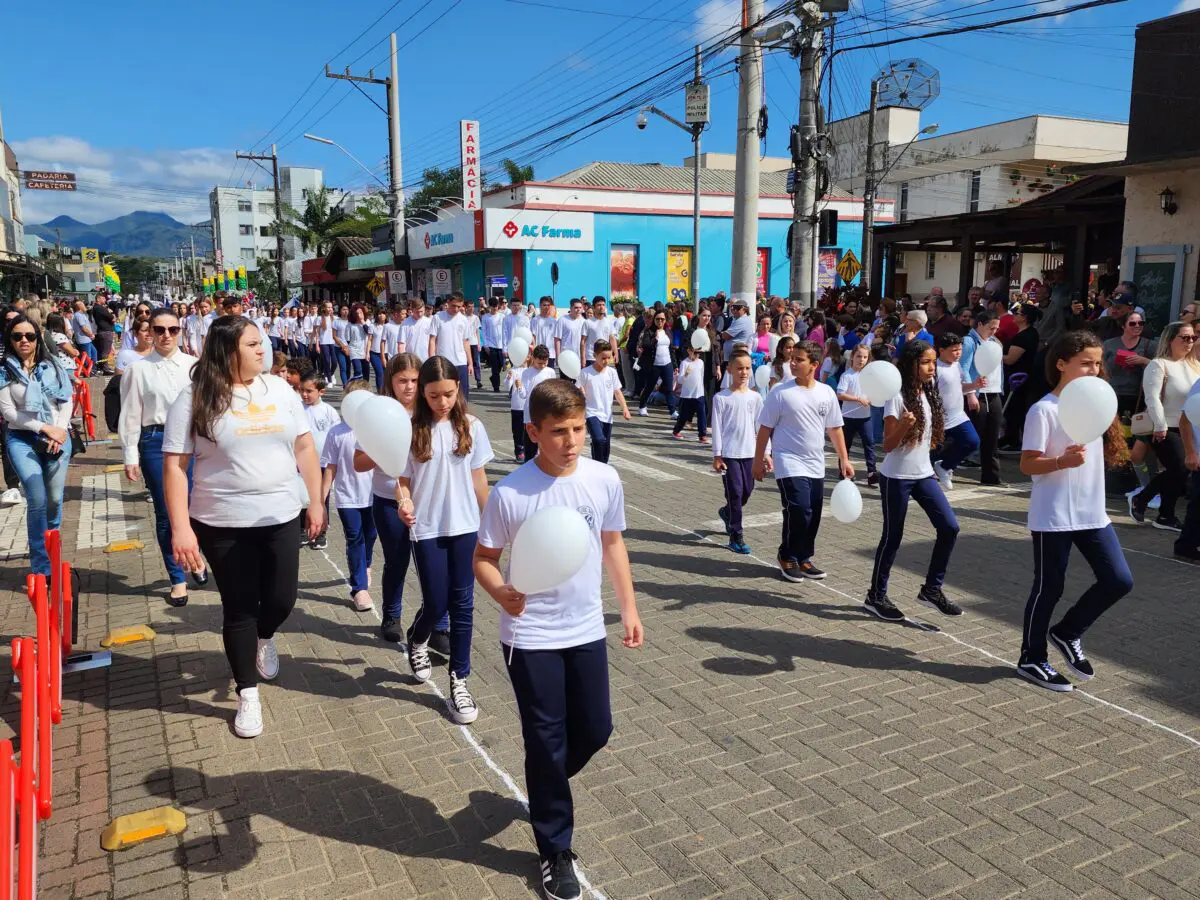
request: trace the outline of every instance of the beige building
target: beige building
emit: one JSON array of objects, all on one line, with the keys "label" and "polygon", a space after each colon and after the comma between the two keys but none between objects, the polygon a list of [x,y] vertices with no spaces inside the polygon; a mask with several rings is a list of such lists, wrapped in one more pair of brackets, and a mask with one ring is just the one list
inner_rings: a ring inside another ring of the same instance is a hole
[{"label": "beige building", "polygon": [[3,124],[0,120],[0,146],[3,156],[3,165],[0,169],[0,261],[13,264],[24,259],[25,253],[23,219],[21,207],[20,170],[15,154],[4,138]]}]

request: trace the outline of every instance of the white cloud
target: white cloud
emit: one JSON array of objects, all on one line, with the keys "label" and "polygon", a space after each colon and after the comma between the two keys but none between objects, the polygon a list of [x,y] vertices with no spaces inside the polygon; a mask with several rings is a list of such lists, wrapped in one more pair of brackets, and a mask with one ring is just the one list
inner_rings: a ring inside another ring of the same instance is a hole
[{"label": "white cloud", "polygon": [[696,9],[696,23],[693,34],[696,42],[704,44],[731,33],[731,29],[740,28],[742,9],[741,0],[707,0]]},{"label": "white cloud", "polygon": [[1172,12],[1172,15],[1198,10],[1200,10],[1200,0],[1181,0],[1181,2],[1176,6]]},{"label": "white cloud", "polygon": [[[86,141],[76,138],[64,136],[53,136],[11,141],[13,148],[19,159],[35,159],[38,165],[50,169],[64,170],[69,166],[89,165],[98,166],[108,166],[112,161],[111,154],[93,147]],[[32,166],[25,164],[27,168]]]}]

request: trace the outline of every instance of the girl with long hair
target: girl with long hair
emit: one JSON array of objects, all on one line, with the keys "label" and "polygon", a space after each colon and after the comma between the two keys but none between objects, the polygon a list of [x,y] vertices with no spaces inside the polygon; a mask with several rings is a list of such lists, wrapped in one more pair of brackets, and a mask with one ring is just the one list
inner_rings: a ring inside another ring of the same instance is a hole
[{"label": "girl with long hair", "polygon": [[347,354],[349,362],[351,380],[368,380],[367,370],[369,347],[369,326],[367,322],[365,308],[360,304],[354,304],[349,313],[345,342],[347,346]]},{"label": "girl with long hair", "polygon": [[836,389],[838,398],[842,402],[843,430],[848,451],[852,447],[855,437],[859,438],[862,444],[867,472],[867,485],[873,487],[878,484],[874,435],[871,426],[871,404],[861,388],[859,376],[871,359],[869,348],[860,342],[849,354],[849,362],[838,380]]},{"label": "girl with long hair", "polygon": [[375,313],[374,321],[368,328],[370,336],[369,357],[370,366],[374,375],[376,391],[383,392],[384,379],[386,346],[388,318],[387,312],[381,309]]},{"label": "girl with long hair", "polygon": [[[263,372],[264,351],[262,330],[241,316],[222,316],[213,322],[190,383],[180,393],[168,412],[163,440],[165,493],[175,559],[185,571],[202,572],[206,557],[215,576],[223,611],[223,640],[239,696],[234,732],[242,738],[256,737],[264,730],[258,681],[276,678],[280,661],[273,637],[296,603],[301,529],[313,540],[322,532],[325,518],[319,465],[308,419],[298,394],[282,379]],[[307,488],[307,513],[303,520],[295,484],[298,469]],[[189,502],[188,469],[194,460],[194,485]]]},{"label": "girl with long hair", "polygon": [[337,316],[332,319],[332,326],[334,349],[334,355],[341,386],[347,384],[349,380],[349,351],[348,336],[350,308],[347,304],[343,304],[338,307]]},{"label": "girl with long hair", "polygon": [[884,405],[884,459],[879,469],[883,514],[882,534],[875,556],[870,585],[864,605],[868,612],[886,621],[904,621],[906,617],[888,597],[888,580],[902,537],[910,498],[918,503],[935,529],[936,537],[925,581],[918,594],[917,601],[948,616],[959,616],[963,612],[943,591],[944,581],[959,530],[958,522],[937,480],[930,458],[931,448],[940,447],[944,439],[944,413],[936,373],[936,354],[932,346],[921,339],[907,340],[896,361],[901,375],[901,393]]},{"label": "girl with long hair", "polygon": [[332,306],[328,301],[320,305],[320,313],[314,324],[313,334],[320,356],[320,370],[328,382],[332,383],[335,375],[338,371],[337,347],[335,342],[334,319]]},{"label": "girl with long hair", "polygon": [[443,356],[432,356],[421,366],[412,425],[412,441],[408,465],[397,480],[396,499],[401,519],[409,528],[424,602],[413,623],[408,651],[411,673],[420,682],[428,681],[432,673],[428,644],[438,621],[449,611],[450,633],[448,712],[457,724],[468,724],[476,719],[479,710],[467,687],[473,620],[473,558],[482,510],[489,494],[485,466],[494,456],[482,421],[469,414],[461,391],[458,368]]},{"label": "girl with long hair", "polygon": [[[1104,435],[1085,446],[1075,443],[1061,427],[1059,402],[1063,389],[1078,377],[1103,376],[1103,348],[1100,339],[1091,331],[1068,331],[1059,336],[1047,351],[1045,375],[1052,391],[1032,406],[1025,420],[1020,471],[1033,479],[1028,516],[1034,551],[1033,584],[1024,614],[1022,648],[1016,671],[1021,677],[1049,690],[1067,692],[1073,685],[1048,662],[1048,643],[1052,643],[1064,657],[1068,669],[1083,681],[1091,680],[1095,673],[1081,643],[1085,633],[1104,612],[1133,589],[1132,576],[1105,508],[1105,466],[1114,467],[1128,462],[1128,450],[1121,422],[1116,417]],[[1078,548],[1097,579],[1054,627],[1049,622],[1064,590],[1065,576],[1072,547]]]},{"label": "girl with long hair", "polygon": [[771,376],[769,380],[769,387],[773,387],[777,384],[792,379],[790,367],[790,360],[792,349],[797,341],[793,336],[781,337],[776,345],[774,358],[771,363]]}]

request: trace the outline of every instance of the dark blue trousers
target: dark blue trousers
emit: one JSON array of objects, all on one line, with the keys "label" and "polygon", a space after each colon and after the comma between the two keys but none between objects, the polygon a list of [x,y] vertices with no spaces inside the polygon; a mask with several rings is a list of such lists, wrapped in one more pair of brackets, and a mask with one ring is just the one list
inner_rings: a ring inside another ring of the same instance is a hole
[{"label": "dark blue trousers", "polygon": [[1187,505],[1182,530],[1175,542],[1175,552],[1189,552],[1200,549],[1200,472],[1192,471],[1189,477],[1189,485],[1187,497]]},{"label": "dark blue trousers", "polygon": [[470,378],[468,373],[469,369],[468,365],[456,366],[460,385],[460,389],[465,399],[469,398],[470,390]]},{"label": "dark blue trousers", "polygon": [[510,410],[510,421],[514,447],[514,455],[519,455],[525,452],[527,437],[524,425],[522,410]]},{"label": "dark blue trousers", "polygon": [[820,526],[823,504],[823,478],[791,477],[776,479],[780,492],[783,509],[783,521],[782,538],[778,553],[779,559],[790,559],[798,564],[810,561],[815,552],[815,541]]},{"label": "dark blue trousers", "polygon": [[723,481],[730,534],[731,539],[740,540],[743,535],[743,509],[754,489],[755,483],[753,477],[753,458],[731,458],[725,457],[726,471],[723,477]]},{"label": "dark blue trousers", "polygon": [[328,382],[332,383],[334,376],[338,370],[338,350],[335,345],[329,344],[319,344],[320,354],[321,370],[322,374]]},{"label": "dark blue trousers", "polygon": [[936,478],[900,479],[880,476],[880,485],[883,513],[883,530],[875,556],[870,588],[873,594],[886,595],[890,572],[903,537],[905,521],[910,499],[915,500],[928,517],[936,532],[935,542],[925,581],[925,587],[939,588],[943,585],[946,573],[959,530],[957,520]]},{"label": "dark blue trousers", "polygon": [[367,575],[372,563],[374,546],[377,534],[372,507],[363,508],[339,508],[337,512],[342,523],[346,546],[347,562],[350,570],[349,585],[352,594],[367,589]]},{"label": "dark blue trousers", "polygon": [[375,383],[377,392],[382,393],[385,370],[381,353],[372,352],[368,355],[371,368],[374,374]]},{"label": "dark blue trousers", "polygon": [[859,437],[862,443],[867,471],[870,475],[876,471],[876,463],[875,442],[871,418],[848,418],[844,419],[843,429],[847,452],[852,448],[855,437]]},{"label": "dark blue trousers", "polygon": [[940,451],[939,461],[944,469],[952,472],[977,450],[980,445],[980,440],[973,424],[969,420],[945,431],[945,442]]},{"label": "dark blue trousers", "polygon": [[382,583],[382,613],[384,617],[399,620],[401,616],[404,584],[411,557],[411,542],[408,528],[399,517],[396,500],[373,496],[372,515],[375,528],[384,557],[384,565]]},{"label": "dark blue trousers", "polygon": [[343,386],[347,384],[349,380],[350,362],[348,355],[339,347],[334,344],[333,349],[338,373],[340,377],[339,383]]},{"label": "dark blue trousers", "polygon": [[[571,848],[574,822],[573,801],[569,782],[608,741],[612,731],[606,642],[602,640],[560,650],[513,650],[508,669],[520,715],[525,751],[525,772],[531,822],[539,854],[544,858]],[[502,646],[506,659],[510,648]]]},{"label": "dark blue trousers", "polygon": [[[151,495],[155,518],[156,537],[171,585],[186,583],[186,575],[174,557],[170,524],[166,506],[163,479],[164,462],[162,449],[163,431],[142,431],[138,444],[140,466],[147,489]],[[188,472],[189,494],[192,484],[193,462],[189,461]]]},{"label": "dark blue trousers", "polygon": [[1113,527],[1110,523],[1102,529],[1056,532],[1032,532],[1034,551],[1034,581],[1024,616],[1022,656],[1037,661],[1047,660],[1047,634],[1054,609],[1062,596],[1071,548],[1077,547],[1096,576],[1096,581],[1065,614],[1056,627],[1057,633],[1067,640],[1080,638],[1103,613],[1133,589],[1133,579]]},{"label": "dark blue trousers", "polygon": [[604,463],[608,463],[611,449],[611,441],[612,423],[602,421],[599,417],[591,416],[586,419],[586,425],[591,445],[591,455],[594,460]]},{"label": "dark blue trousers", "polygon": [[467,677],[471,672],[470,656],[473,621],[473,597],[474,585],[473,556],[477,538],[476,531],[465,534],[412,542],[413,554],[424,600],[412,625],[412,640],[414,644],[427,643],[440,620],[449,613],[450,651],[449,671],[461,678]]},{"label": "dark blue trousers", "polygon": [[680,434],[688,422],[695,416],[697,421],[698,436],[704,439],[707,435],[707,412],[706,401],[704,397],[698,398],[679,398],[679,413],[673,430],[675,434]]},{"label": "dark blue trousers", "polygon": [[502,349],[490,347],[485,349],[488,362],[490,369],[490,380],[494,392],[499,392],[501,379],[501,375],[504,365],[504,353]]}]

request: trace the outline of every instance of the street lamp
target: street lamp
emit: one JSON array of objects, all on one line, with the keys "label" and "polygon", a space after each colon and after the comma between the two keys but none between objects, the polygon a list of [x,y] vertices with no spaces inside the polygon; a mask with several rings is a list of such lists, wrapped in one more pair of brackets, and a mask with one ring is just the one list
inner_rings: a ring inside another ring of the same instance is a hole
[{"label": "street lamp", "polygon": [[688,125],[650,104],[640,110],[636,120],[636,125],[639,130],[644,130],[648,123],[646,113],[652,113],[690,134],[694,145],[693,156],[693,257],[691,263],[691,304],[694,313],[699,311],[700,230],[701,218],[700,195],[700,152],[703,124]]},{"label": "street lamp", "polygon": [[326,138],[307,133],[304,133],[303,138],[319,143],[334,146],[354,162],[385,190],[388,190],[388,186],[383,183],[377,176],[343,146],[331,139]]}]

